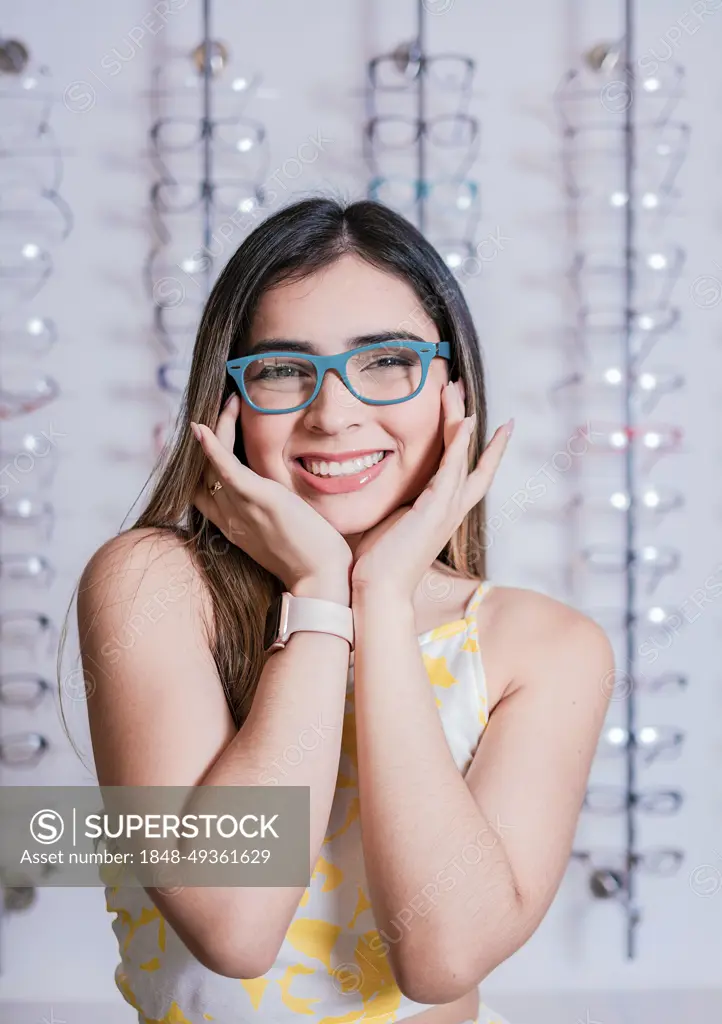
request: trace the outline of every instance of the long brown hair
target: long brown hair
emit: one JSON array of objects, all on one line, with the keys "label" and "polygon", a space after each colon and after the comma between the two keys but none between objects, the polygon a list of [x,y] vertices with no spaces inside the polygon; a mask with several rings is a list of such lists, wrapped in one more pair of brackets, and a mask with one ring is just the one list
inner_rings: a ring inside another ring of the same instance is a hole
[{"label": "long brown hair", "polygon": [[[434,248],[408,220],[384,205],[367,199],[346,204],[334,198],[316,197],[294,202],[265,219],[244,240],[219,275],[205,306],[195,341],[189,378],[173,432],[148,479],[152,487],[145,509],[125,532],[150,527],[176,535],[187,547],[211,598],[214,622],[206,623],[208,640],[237,729],[247,717],[264,663],[263,634],[265,615],[272,598],[284,588],[282,582],[231,542],[192,503],[202,472],[204,455],[190,431],[190,420],[215,428],[220,410],[235,388],[226,371],[226,360],[244,355],[254,312],[263,293],[277,283],[308,277],[349,252],[410,284],[420,302],[409,322],[395,327],[414,330],[413,317],[424,311],[434,322],[442,339],[451,341],[450,379],[463,379],[468,413],[477,412],[476,428],[469,449],[469,466],[474,466],[482,453],[487,424],[484,378],[478,338],[469,309],[454,275]],[[485,579],[484,501],[472,508],[437,559],[463,577]],[[239,421],[233,454],[247,463]],[[58,660],[58,680],[65,632],[64,628]]]}]

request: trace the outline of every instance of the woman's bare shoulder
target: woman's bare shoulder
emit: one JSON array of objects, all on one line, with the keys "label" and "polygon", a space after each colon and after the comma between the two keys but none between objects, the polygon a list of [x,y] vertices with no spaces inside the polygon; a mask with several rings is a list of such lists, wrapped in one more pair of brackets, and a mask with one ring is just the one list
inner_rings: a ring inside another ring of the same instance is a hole
[{"label": "woman's bare shoulder", "polygon": [[80,649],[88,693],[94,694],[87,706],[96,769],[101,785],[196,785],[237,732],[210,644],[208,623],[203,612],[204,590],[189,545],[169,531],[132,529],[105,542],[92,556],[83,571],[78,592],[78,618]]},{"label": "woman's bare shoulder", "polygon": [[212,614],[212,604],[200,570],[193,558],[188,542],[172,530],[153,527],[130,529],[108,539],[91,555],[82,572],[78,588],[79,614],[84,608],[97,610],[101,606],[111,605],[126,615],[142,608],[150,609],[148,601],[160,608],[169,602],[187,599],[206,617]]},{"label": "woman's bare shoulder", "polygon": [[511,626],[543,634],[551,627],[587,623],[592,627],[601,628],[593,619],[571,605],[542,592],[527,588],[493,584],[487,597],[479,606],[480,615],[484,611],[486,618],[493,619],[495,626]]},{"label": "woman's bare shoulder", "polygon": [[606,633],[596,621],[575,607],[540,591],[529,588],[499,585],[495,584],[478,607],[478,628],[481,643],[499,664],[498,676],[502,681],[499,696],[510,693],[516,679],[525,672],[531,662],[538,663],[547,657],[553,658],[567,638],[573,637],[582,644],[597,644],[606,649],[610,646]]},{"label": "woman's bare shoulder", "polygon": [[108,539],[95,550],[86,564],[84,572],[97,571],[99,565],[106,569],[117,567],[136,568],[149,565],[153,555],[163,558],[167,564],[169,560],[190,559],[188,544],[175,531],[154,527],[128,529]]}]

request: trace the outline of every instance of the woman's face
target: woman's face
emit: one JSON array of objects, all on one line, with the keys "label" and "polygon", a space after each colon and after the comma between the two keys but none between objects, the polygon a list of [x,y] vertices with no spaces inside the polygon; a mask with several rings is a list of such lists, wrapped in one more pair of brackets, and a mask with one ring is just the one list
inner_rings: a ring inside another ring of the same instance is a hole
[{"label": "woman's face", "polygon": [[[444,448],[441,390],[448,380],[448,360],[433,358],[424,387],[414,398],[397,404],[374,406],[354,398],[334,371],[327,373],[316,399],[303,410],[281,414],[262,414],[243,402],[240,417],[247,463],[257,473],[287,486],[315,508],[353,547],[361,536],[401,505],[409,503],[422,491],[437,468]],[[302,281],[281,284],[264,292],[254,317],[248,351],[264,338],[311,342],[316,354],[327,355],[344,352],[347,339],[404,330],[424,341],[439,342],[439,334],[413,289],[401,279],[376,268],[348,253],[323,270]],[[350,476],[323,477],[335,492],[324,491],[297,461],[304,453],[323,453],[328,461],[342,461],[364,452],[390,451],[378,466]]]}]

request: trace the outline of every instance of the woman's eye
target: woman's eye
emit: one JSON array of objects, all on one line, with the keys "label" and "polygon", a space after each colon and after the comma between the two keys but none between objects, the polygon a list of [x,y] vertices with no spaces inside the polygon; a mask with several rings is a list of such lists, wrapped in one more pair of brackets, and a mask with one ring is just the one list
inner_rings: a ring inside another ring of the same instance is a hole
[{"label": "woman's eye", "polygon": [[397,366],[402,365],[409,365],[408,361],[401,357],[393,356],[386,357],[383,357],[370,364],[368,368],[373,368],[377,367],[384,368],[384,366],[389,366],[393,365]]},{"label": "woman's eye", "polygon": [[273,365],[267,365],[256,372],[254,379],[269,379],[293,376],[296,375],[302,375],[306,372],[304,367],[294,364],[281,364],[277,363]]}]

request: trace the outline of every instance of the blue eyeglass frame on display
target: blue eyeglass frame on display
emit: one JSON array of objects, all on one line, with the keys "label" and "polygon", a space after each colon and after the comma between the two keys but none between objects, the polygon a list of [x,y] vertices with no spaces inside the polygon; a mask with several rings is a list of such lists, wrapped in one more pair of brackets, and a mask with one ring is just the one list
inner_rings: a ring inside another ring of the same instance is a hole
[{"label": "blue eyeglass frame on display", "polygon": [[[373,343],[332,355],[322,356],[292,350],[261,352],[227,361],[226,366],[229,373],[245,401],[255,410],[267,414],[278,414],[298,411],[310,405],[318,395],[327,371],[332,368],[337,371],[347,388],[358,400],[371,405],[381,405],[396,404],[407,401],[416,396],[424,386],[432,359],[438,356],[451,361],[451,343],[446,341],[436,343],[408,340],[392,340]],[[421,361],[421,377],[419,385],[413,393],[405,397],[386,400],[367,399],[359,395],[352,386],[347,376],[346,367],[348,359],[359,352],[392,347],[410,348],[418,353]],[[302,403],[289,409],[275,410],[264,409],[255,404],[250,398],[244,385],[243,378],[246,366],[254,360],[279,356],[302,357],[312,362],[316,369],[316,384],[312,395]]]}]

